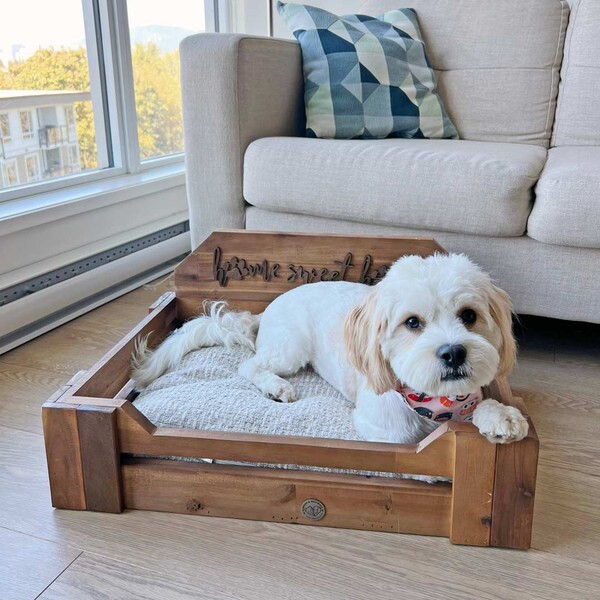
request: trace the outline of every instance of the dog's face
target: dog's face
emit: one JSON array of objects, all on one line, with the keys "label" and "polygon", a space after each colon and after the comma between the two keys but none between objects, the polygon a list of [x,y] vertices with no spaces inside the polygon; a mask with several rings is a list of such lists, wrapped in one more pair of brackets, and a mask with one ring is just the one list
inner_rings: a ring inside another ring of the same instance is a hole
[{"label": "dog's face", "polygon": [[365,375],[372,389],[379,394],[393,388],[399,382],[430,395],[463,395],[491,382],[498,373],[507,374],[514,364],[516,348],[511,329],[511,303],[506,293],[493,285],[488,275],[462,254],[429,256],[428,258],[409,256],[399,259],[365,300],[348,315],[345,325],[346,344],[352,364]]}]

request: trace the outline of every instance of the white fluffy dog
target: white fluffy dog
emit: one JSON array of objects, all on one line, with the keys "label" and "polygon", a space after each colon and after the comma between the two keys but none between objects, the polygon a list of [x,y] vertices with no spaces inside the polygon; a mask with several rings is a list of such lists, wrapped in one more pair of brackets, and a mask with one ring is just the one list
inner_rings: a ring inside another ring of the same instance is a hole
[{"label": "white fluffy dog", "polygon": [[[143,387],[177,364],[185,354],[199,347],[240,344],[255,348],[255,355],[240,365],[239,373],[259,388],[266,396],[288,403],[296,399],[294,388],[285,378],[310,364],[316,372],[355,404],[354,423],[359,434],[367,440],[406,443],[417,443],[440,424],[415,412],[397,389],[404,385],[428,396],[446,397],[470,395],[492,381],[497,374],[507,374],[514,365],[516,349],[511,330],[511,303],[506,293],[492,284],[490,277],[463,255],[439,255],[427,257],[407,256],[396,261],[381,282],[373,287],[351,282],[323,282],[300,286],[285,293],[273,301],[262,315],[254,316],[247,312],[227,312],[223,303],[213,304],[210,313],[187,322],[152,353],[141,347],[134,362],[134,379]],[[528,422],[518,410],[491,399],[486,399],[476,405],[471,421],[486,438],[495,443],[505,443],[522,439],[528,434]]]}]

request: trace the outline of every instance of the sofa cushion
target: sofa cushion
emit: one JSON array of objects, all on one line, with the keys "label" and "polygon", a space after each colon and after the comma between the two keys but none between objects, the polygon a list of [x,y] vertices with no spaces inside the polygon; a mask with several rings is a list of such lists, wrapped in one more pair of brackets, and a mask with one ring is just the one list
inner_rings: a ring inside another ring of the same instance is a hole
[{"label": "sofa cushion", "polygon": [[263,138],[252,143],[247,149],[244,161],[244,197],[250,204],[265,209],[356,221],[487,235],[515,236],[524,234],[531,203],[531,191],[545,162],[546,150],[532,145],[465,141],[389,139],[385,140],[327,140],[296,138]]},{"label": "sofa cushion", "polygon": [[356,138],[368,139],[392,137],[411,138],[457,138],[457,132],[448,117],[436,91],[435,75],[427,60],[415,12],[410,9],[393,10],[377,17],[354,15],[337,16],[323,9],[299,4],[277,2],[279,13],[293,31],[302,48],[303,68],[305,80],[305,100],[308,137],[347,139]]},{"label": "sofa cushion", "polygon": [[553,140],[553,145],[600,145],[600,2],[596,0],[572,0],[572,7],[566,39]]},{"label": "sofa cushion", "polygon": [[[567,2],[556,0],[403,0],[401,6],[416,9],[428,57],[437,74],[438,90],[448,112],[462,139],[472,140],[516,142],[548,146],[554,114],[565,29],[568,21],[568,7]],[[398,0],[371,0],[363,4],[360,11],[374,15],[399,7]]]},{"label": "sofa cushion", "polygon": [[528,223],[528,236],[543,242],[568,246],[600,248],[600,147],[567,146],[550,149],[548,159],[537,184],[535,204]]}]

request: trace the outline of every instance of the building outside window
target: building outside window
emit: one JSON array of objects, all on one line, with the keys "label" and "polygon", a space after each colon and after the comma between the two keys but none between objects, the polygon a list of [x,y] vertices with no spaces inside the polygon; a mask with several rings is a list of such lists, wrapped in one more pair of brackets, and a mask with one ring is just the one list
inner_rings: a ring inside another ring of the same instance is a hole
[{"label": "building outside window", "polygon": [[19,116],[20,118],[21,130],[23,139],[30,139],[34,137],[33,123],[33,119],[31,111],[21,111]]},{"label": "building outside window", "polygon": [[9,116],[8,113],[2,113],[0,116],[0,137],[1,141],[5,143],[11,141],[11,136]]},{"label": "building outside window", "polygon": [[39,158],[37,154],[33,154],[25,157],[25,160],[27,179],[29,182],[36,181],[40,179],[40,167]]},{"label": "building outside window", "polygon": [[2,166],[2,176],[4,183],[5,187],[16,185],[18,185],[19,181],[18,177],[17,164],[16,160],[11,160],[6,162]]}]

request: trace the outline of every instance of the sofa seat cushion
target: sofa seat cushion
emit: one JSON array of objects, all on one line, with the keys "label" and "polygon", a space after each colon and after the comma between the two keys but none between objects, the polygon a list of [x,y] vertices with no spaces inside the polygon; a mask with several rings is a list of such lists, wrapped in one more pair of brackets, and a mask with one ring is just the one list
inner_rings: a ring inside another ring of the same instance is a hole
[{"label": "sofa seat cushion", "polygon": [[563,146],[549,150],[548,160],[537,184],[535,204],[528,223],[528,233],[530,237],[546,243],[577,247],[600,248],[600,147],[572,146]]},{"label": "sofa seat cushion", "polygon": [[244,161],[244,197],[250,205],[271,210],[369,223],[497,236],[518,236],[524,233],[531,206],[532,190],[545,162],[546,150],[532,145],[454,140],[411,140],[407,139],[365,140],[328,140],[297,138],[263,138],[252,143],[247,149]]}]

